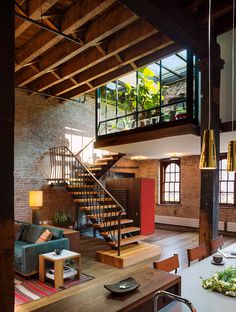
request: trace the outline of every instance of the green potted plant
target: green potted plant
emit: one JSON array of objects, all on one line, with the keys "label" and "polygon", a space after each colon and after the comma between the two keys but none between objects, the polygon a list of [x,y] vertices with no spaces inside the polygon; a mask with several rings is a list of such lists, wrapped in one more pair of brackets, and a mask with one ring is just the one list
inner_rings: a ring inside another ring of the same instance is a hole
[{"label": "green potted plant", "polygon": [[53,220],[53,225],[61,227],[68,227],[73,225],[74,224],[72,216],[73,215],[69,212],[61,211],[57,211],[54,213]]}]

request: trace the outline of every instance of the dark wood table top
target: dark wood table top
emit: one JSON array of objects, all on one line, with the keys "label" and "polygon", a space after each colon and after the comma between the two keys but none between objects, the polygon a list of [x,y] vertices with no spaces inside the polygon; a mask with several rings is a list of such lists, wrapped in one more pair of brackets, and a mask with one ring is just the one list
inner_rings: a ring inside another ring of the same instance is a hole
[{"label": "dark wood table top", "polygon": [[[85,312],[104,311],[108,312],[121,311],[127,311],[138,306],[149,299],[152,299],[153,294],[158,290],[162,289],[164,290],[178,284],[180,285],[181,277],[173,274],[167,273],[144,266],[140,268],[129,269],[129,272],[120,270],[115,273],[117,274],[111,274],[82,284],[76,293],[66,298],[60,300],[60,293],[57,292],[58,300],[44,307],[34,309],[34,311],[43,312],[63,312],[67,311],[74,312]],[[104,288],[104,284],[112,284],[129,277],[134,278],[140,285],[139,289],[132,293],[121,297],[115,297],[110,294],[109,291]]]}]

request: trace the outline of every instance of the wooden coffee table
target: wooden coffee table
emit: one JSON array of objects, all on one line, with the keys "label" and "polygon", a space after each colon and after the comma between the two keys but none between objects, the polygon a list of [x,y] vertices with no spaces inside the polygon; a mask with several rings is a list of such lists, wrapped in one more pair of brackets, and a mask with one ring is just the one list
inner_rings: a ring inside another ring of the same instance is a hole
[{"label": "wooden coffee table", "polygon": [[43,282],[45,282],[46,275],[45,262],[49,261],[53,262],[54,266],[54,287],[57,288],[63,286],[64,282],[64,264],[65,260],[73,259],[76,262],[77,274],[74,276],[79,279],[80,278],[81,262],[81,257],[80,253],[78,253],[64,249],[60,255],[58,255],[54,252],[47,253],[39,255],[39,280]]}]

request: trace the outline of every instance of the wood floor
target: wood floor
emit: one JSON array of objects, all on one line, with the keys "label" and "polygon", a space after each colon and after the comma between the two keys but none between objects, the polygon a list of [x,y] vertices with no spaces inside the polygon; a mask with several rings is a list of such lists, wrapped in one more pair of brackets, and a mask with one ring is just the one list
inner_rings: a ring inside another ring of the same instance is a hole
[{"label": "wood floor", "polygon": [[[77,294],[79,295],[80,290],[86,289],[97,284],[100,288],[104,278],[116,274],[119,281],[119,275],[125,273],[129,274],[133,268],[142,268],[145,264],[152,267],[152,262],[158,258],[153,258],[139,263],[131,267],[120,269],[100,263],[95,260],[95,251],[109,248],[103,240],[81,236],[82,268],[82,272],[95,277],[96,278],[85,283],[59,292],[49,297],[34,301],[30,303],[19,306],[14,310],[17,312],[36,311],[38,308],[41,311],[47,311],[46,305],[70,296]],[[151,243],[161,246],[161,255],[160,259],[168,257],[175,253],[179,253],[181,270],[187,266],[187,260],[186,249],[196,246],[198,243],[198,233],[191,233],[184,233],[170,237]],[[225,237],[225,243],[224,247],[236,242],[236,236],[234,237]],[[45,306],[45,308],[41,309],[40,308]]]}]

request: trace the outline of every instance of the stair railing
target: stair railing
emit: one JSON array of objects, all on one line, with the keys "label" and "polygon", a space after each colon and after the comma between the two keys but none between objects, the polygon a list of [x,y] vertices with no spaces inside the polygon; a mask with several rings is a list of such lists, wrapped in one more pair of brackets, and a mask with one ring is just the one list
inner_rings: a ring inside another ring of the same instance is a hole
[{"label": "stair railing", "polygon": [[[97,226],[100,232],[106,232],[108,239],[115,243],[117,247],[118,257],[120,254],[121,218],[122,213],[126,211],[122,206],[112,195],[96,178],[86,166],[65,146],[58,146],[50,149],[51,176],[49,182],[56,183],[66,184],[70,187],[71,191],[75,190],[75,195],[83,195],[83,199],[79,199],[80,207],[85,207],[86,213],[92,221],[95,228]],[[97,196],[94,202],[94,195]],[[102,228],[98,227],[100,223]]]}]

